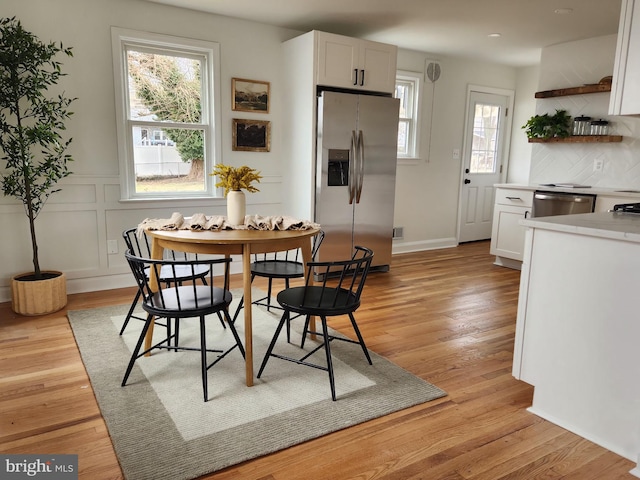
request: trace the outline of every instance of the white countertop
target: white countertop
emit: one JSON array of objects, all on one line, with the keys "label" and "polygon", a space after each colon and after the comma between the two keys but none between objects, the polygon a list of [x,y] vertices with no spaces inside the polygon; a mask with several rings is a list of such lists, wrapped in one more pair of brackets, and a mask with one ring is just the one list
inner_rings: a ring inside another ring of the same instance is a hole
[{"label": "white countertop", "polygon": [[640,214],[604,212],[564,215],[524,219],[520,220],[521,225],[529,227],[584,235],[640,243]]},{"label": "white countertop", "polygon": [[524,184],[507,183],[503,184],[495,184],[494,188],[506,188],[532,191],[537,190],[583,194],[606,195],[608,196],[619,197],[640,198],[640,189],[612,188],[597,187],[581,188],[552,187],[539,184]]}]

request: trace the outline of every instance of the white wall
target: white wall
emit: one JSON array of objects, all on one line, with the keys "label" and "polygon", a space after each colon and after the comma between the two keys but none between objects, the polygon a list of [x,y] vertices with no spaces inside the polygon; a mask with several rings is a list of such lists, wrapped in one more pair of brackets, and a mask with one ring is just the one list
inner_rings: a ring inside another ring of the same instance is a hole
[{"label": "white wall", "polygon": [[396,227],[404,227],[404,239],[394,241],[394,253],[456,245],[457,217],[461,177],[461,159],[454,159],[452,154],[454,149],[462,151],[464,125],[466,112],[467,88],[469,84],[495,88],[516,90],[516,68],[458,59],[442,58],[422,52],[400,50],[398,57],[398,69],[424,73],[427,63],[437,61],[441,67],[441,77],[433,84],[424,75],[423,115],[421,127],[420,162],[399,164],[397,171],[397,187],[394,222]]},{"label": "white wall", "polygon": [[513,117],[512,134],[506,182],[515,183],[527,184],[529,180],[530,169],[532,150],[532,144],[528,143],[525,131],[522,128],[531,116],[535,115],[536,108],[535,93],[538,89],[539,79],[539,66],[531,66],[517,69],[517,78]]},{"label": "white wall", "polygon": [[[225,199],[213,199],[152,202],[138,201],[120,202],[119,169],[117,156],[115,106],[110,33],[111,26],[141,30],[214,41],[221,43],[222,162],[237,165],[247,164],[260,170],[264,176],[258,193],[248,196],[248,213],[272,214],[279,211],[281,174],[279,161],[282,144],[280,125],[283,92],[279,78],[281,42],[301,33],[294,31],[135,0],[2,0],[2,16],[18,16],[25,28],[46,41],[60,41],[74,49],[74,58],[64,59],[63,71],[69,75],[62,79],[61,86],[69,96],[78,97],[72,108],[75,114],[67,124],[67,131],[74,138],[70,152],[75,158],[72,168],[74,174],[62,182],[63,191],[53,195],[37,221],[41,267],[66,271],[69,293],[132,285],[131,275],[124,262],[121,232],[148,217],[165,219],[175,210],[187,215],[194,213],[219,214],[225,213]],[[11,198],[0,196],[0,301],[9,300],[8,286],[10,277],[18,273],[32,270],[28,225],[21,205]],[[251,78],[271,82],[271,109],[269,115],[231,112],[231,77]],[[231,121],[233,117],[272,120],[271,153],[232,152]],[[107,255],[107,239],[121,242],[118,254]]]},{"label": "white wall", "polygon": [[[637,140],[640,135],[640,117],[612,116],[607,115],[610,93],[599,93],[595,94],[540,99],[536,103],[536,114],[553,113],[557,109],[566,109],[571,116],[585,115],[610,120],[615,134],[624,135],[623,143],[581,144],[534,144],[532,150],[530,183],[572,182],[607,188],[640,189],[640,144]],[[541,59],[539,91],[598,83],[601,78],[612,74],[614,61],[617,34],[551,46],[543,50]],[[592,172],[595,159],[604,161],[603,172]]]},{"label": "white wall", "polygon": [[[67,124],[68,132],[74,139],[71,149],[74,174],[61,183],[63,190],[52,197],[37,221],[41,266],[46,269],[63,270],[67,275],[69,293],[115,288],[134,284],[124,261],[121,232],[147,218],[166,218],[175,210],[187,215],[195,213],[224,214],[226,201],[222,199],[165,201],[120,201],[114,92],[110,32],[112,26],[215,41],[221,43],[222,160],[233,165],[247,164],[260,170],[264,176],[258,193],[248,195],[248,213],[272,214],[281,213],[280,187],[283,181],[280,160],[284,142],[289,141],[282,129],[286,94],[281,76],[281,42],[302,33],[290,30],[137,0],[2,0],[2,16],[18,16],[25,28],[45,40],[61,41],[74,49],[74,58],[64,60],[65,77],[61,84],[69,96],[79,97],[73,105],[74,116]],[[394,252],[428,249],[455,244],[461,163],[451,157],[453,148],[462,149],[467,84],[514,89],[517,82],[516,69],[459,59],[440,58],[424,53],[400,51],[398,69],[424,72],[426,59],[439,60],[443,73],[435,85],[425,84],[424,109],[421,137],[421,162],[398,167],[395,226],[404,226],[404,239],[394,241]],[[0,195],[0,302],[9,300],[9,279],[15,274],[32,270],[31,253],[27,222],[21,205],[12,199]],[[267,115],[231,112],[231,77],[249,78],[271,82],[271,110]],[[272,121],[271,153],[233,152],[231,148],[231,121],[233,117],[263,119]],[[118,254],[107,254],[107,240],[120,241]],[[430,127],[432,103],[434,107],[432,133]]]}]

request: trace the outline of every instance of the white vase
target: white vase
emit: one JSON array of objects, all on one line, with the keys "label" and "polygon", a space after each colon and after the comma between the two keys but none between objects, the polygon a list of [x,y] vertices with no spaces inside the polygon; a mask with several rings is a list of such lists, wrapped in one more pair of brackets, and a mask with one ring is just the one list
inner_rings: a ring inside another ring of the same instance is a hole
[{"label": "white vase", "polygon": [[246,212],[246,200],[244,192],[238,190],[228,191],[227,198],[227,221],[232,225],[243,225]]}]

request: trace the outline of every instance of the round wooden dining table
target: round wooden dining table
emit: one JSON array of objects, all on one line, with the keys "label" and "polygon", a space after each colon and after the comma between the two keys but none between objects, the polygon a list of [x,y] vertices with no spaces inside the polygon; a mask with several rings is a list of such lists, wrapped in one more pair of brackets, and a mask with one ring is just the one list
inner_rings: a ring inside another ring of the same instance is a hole
[{"label": "round wooden dining table", "polygon": [[[311,261],[311,240],[319,231],[318,229],[296,230],[239,230],[203,231],[181,230],[168,231],[160,230],[147,230],[147,234],[152,237],[152,246],[151,255],[152,259],[163,259],[164,249],[200,254],[222,254],[226,256],[237,255],[242,255],[243,269],[244,313],[246,381],[247,386],[253,386],[253,355],[251,293],[251,255],[256,254],[283,251],[300,248],[304,264]],[[151,277],[151,285],[153,289],[158,289],[157,280]],[[151,334],[147,334],[146,343],[146,348],[151,347]]]}]

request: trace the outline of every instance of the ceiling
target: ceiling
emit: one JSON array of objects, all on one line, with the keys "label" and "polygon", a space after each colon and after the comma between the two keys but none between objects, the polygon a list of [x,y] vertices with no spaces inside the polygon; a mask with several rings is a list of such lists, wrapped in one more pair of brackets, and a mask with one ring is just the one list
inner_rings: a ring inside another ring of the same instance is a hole
[{"label": "ceiling", "polygon": [[[435,57],[454,56],[504,64],[518,67],[539,64],[541,48],[551,45],[617,33],[622,0],[149,0],[155,2],[259,22],[300,31],[319,30],[394,44],[400,48],[428,52]],[[500,37],[488,37],[496,32]]]}]

